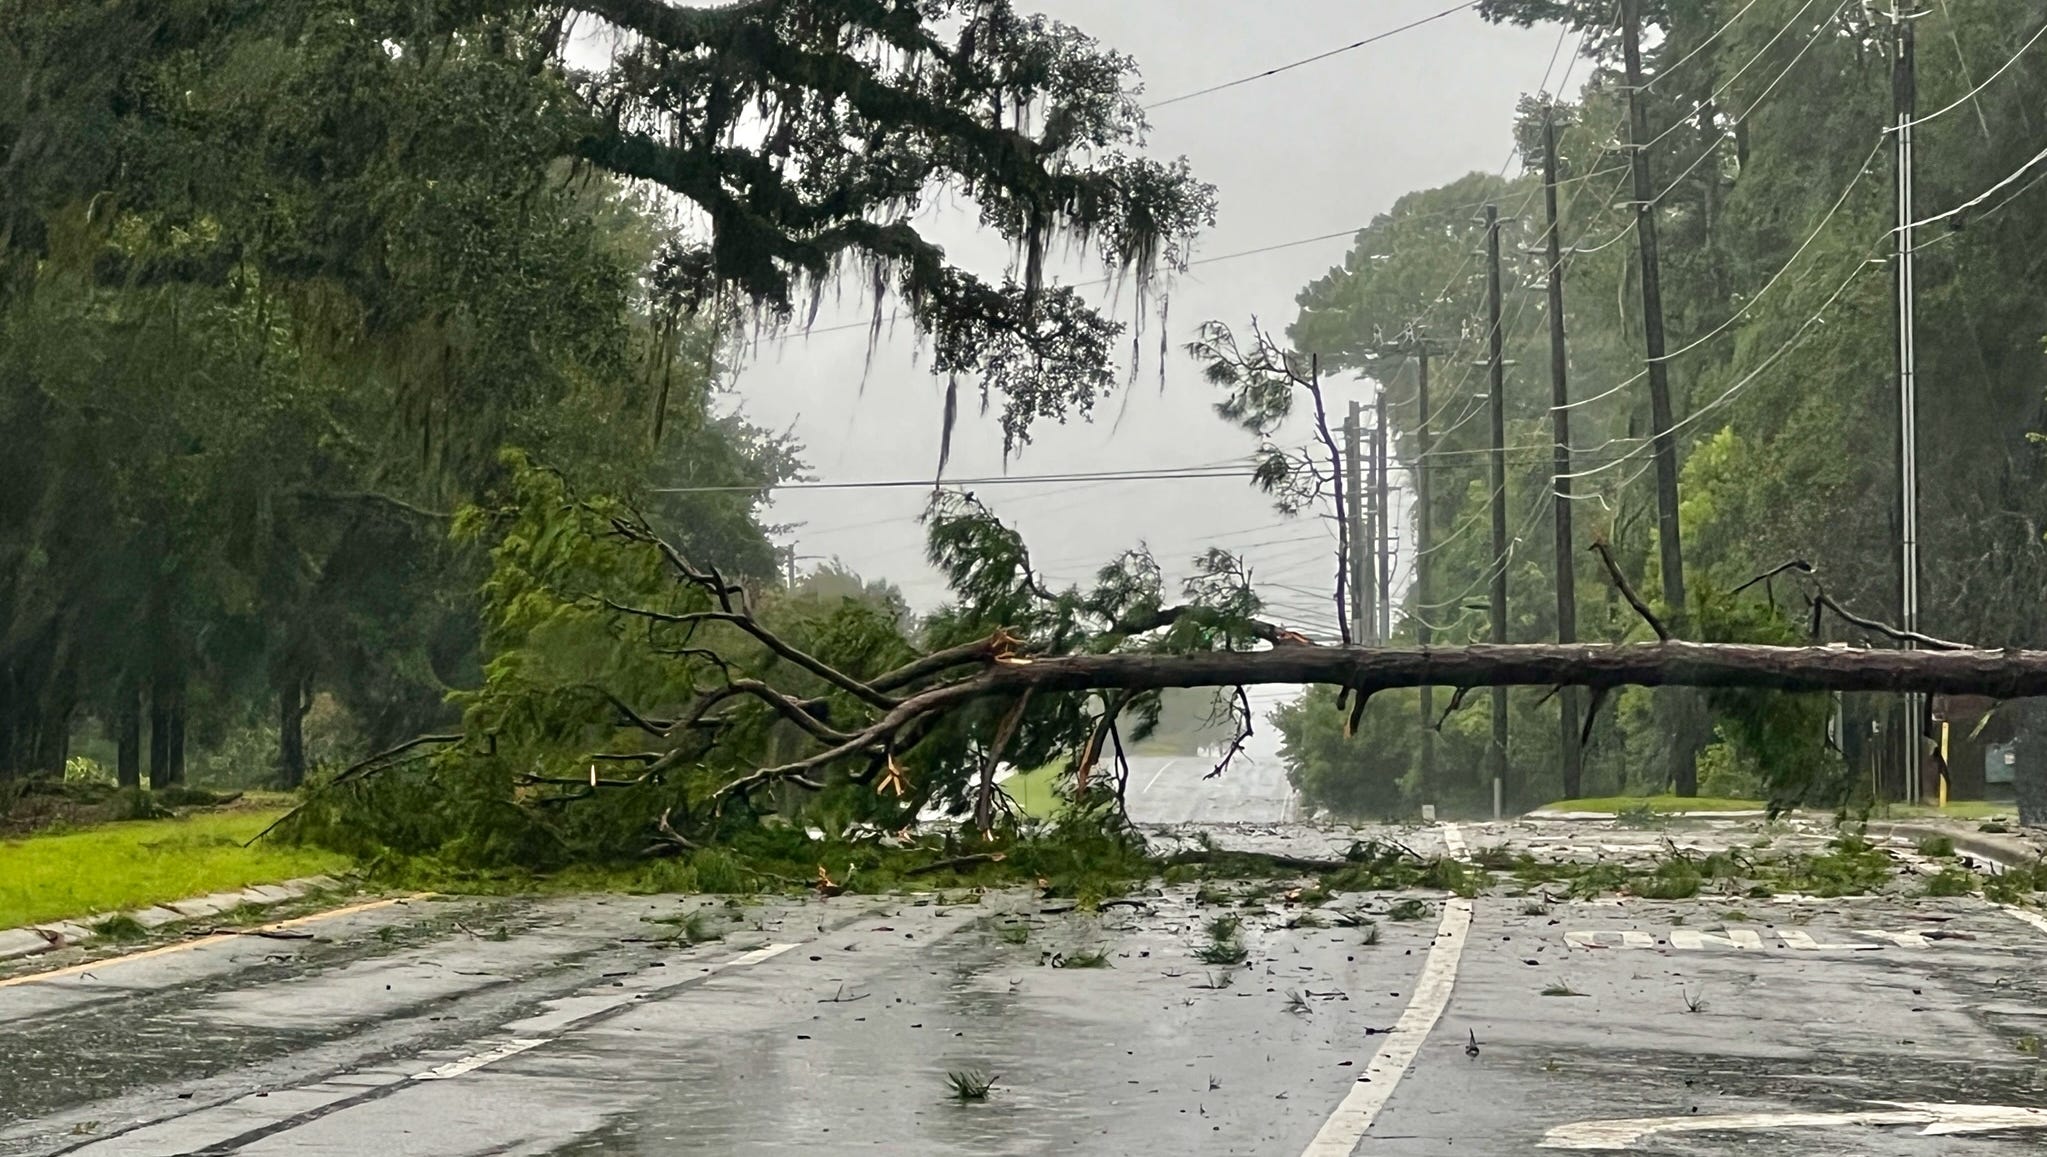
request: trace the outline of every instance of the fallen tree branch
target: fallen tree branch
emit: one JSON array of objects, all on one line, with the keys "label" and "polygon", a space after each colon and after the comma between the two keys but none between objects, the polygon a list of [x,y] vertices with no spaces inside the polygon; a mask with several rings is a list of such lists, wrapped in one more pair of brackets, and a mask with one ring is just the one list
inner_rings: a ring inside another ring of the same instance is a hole
[{"label": "fallen tree branch", "polygon": [[629,606],[606,598],[603,603],[612,610],[657,622],[684,625],[707,623],[723,623],[737,627],[753,637],[777,655],[877,707],[887,708],[894,705],[896,700],[791,645],[753,619],[751,613],[728,610],[673,613]]},{"label": "fallen tree branch", "polygon": [[1937,638],[1915,631],[1906,630],[1850,612],[1822,590],[1815,593],[1814,601],[1815,609],[1824,608],[1854,626],[1883,635],[1901,643],[1913,643],[1941,651],[1960,651],[1969,649],[1967,644]]},{"label": "fallen tree branch", "polygon": [[1235,850],[1194,849],[1171,854],[1160,861],[1161,867],[1222,863],[1233,864],[1249,860],[1266,864],[1275,869],[1306,874],[1323,874],[1355,866],[1352,861],[1337,859],[1312,859],[1271,853]]},{"label": "fallen tree branch", "polygon": [[987,751],[985,762],[981,772],[975,807],[976,824],[983,833],[990,832],[993,822],[993,801],[994,773],[1004,753],[1020,726],[1034,689],[1027,686],[1010,711],[1005,714]]},{"label": "fallen tree branch", "polygon": [[1218,761],[1213,770],[1205,775],[1203,779],[1214,779],[1224,774],[1233,760],[1242,750],[1245,743],[1254,732],[1253,715],[1245,689],[1240,685],[1235,688],[1233,714],[1241,711],[1242,725],[1237,731],[1229,747]]},{"label": "fallen tree branch", "polygon": [[1730,596],[1738,594],[1760,583],[1764,583],[1778,575],[1788,571],[1795,571],[1808,576],[1813,574],[1815,569],[1810,563],[1802,559],[1792,559],[1768,571],[1763,572],[1746,581],[1729,592]]},{"label": "fallen tree branch", "polygon": [[926,864],[905,870],[900,874],[906,877],[912,877],[946,871],[977,864],[999,862],[1006,858],[1006,852],[990,852],[963,855]]},{"label": "fallen tree branch", "polygon": [[1613,583],[1633,609],[1646,621],[1661,641],[1668,642],[1672,637],[1669,631],[1636,591],[1623,572],[1614,558],[1610,547],[1603,539],[1595,539],[1590,548],[1599,556]]},{"label": "fallen tree branch", "polygon": [[[1117,622],[1109,629],[1109,633],[1124,636],[1142,634],[1170,626],[1191,615],[1198,614],[1209,609],[1192,603],[1158,609]],[[1291,633],[1273,623],[1255,619],[1241,619],[1222,625],[1240,625],[1253,637],[1275,645],[1285,645]]]},{"label": "fallen tree branch", "polygon": [[311,789],[306,800],[293,807],[246,841],[242,846],[250,847],[297,814],[311,798],[346,783],[361,779],[384,769],[392,759],[416,748],[432,744],[447,744],[460,743],[466,737],[461,734],[419,736],[377,753],[346,768],[332,779]]},{"label": "fallen tree branch", "polygon": [[1473,688],[1466,686],[1456,687],[1449,703],[1433,725],[1433,730],[1440,733],[1448,718],[1462,708],[1469,692]]},{"label": "fallen tree branch", "polygon": [[943,650],[922,657],[871,680],[868,685],[880,692],[896,691],[929,677],[940,674],[957,667],[984,663],[1006,646],[1014,646],[1015,639],[1000,634]]},{"label": "fallen tree branch", "polygon": [[595,684],[585,684],[589,689],[597,693],[619,712],[629,724],[646,733],[661,738],[666,738],[674,722],[653,720],[642,715],[614,693],[603,687]]},{"label": "fallen tree branch", "polygon": [[1581,749],[1589,745],[1595,721],[1599,711],[1610,692],[1606,687],[1593,688],[1581,726],[1580,739]]}]

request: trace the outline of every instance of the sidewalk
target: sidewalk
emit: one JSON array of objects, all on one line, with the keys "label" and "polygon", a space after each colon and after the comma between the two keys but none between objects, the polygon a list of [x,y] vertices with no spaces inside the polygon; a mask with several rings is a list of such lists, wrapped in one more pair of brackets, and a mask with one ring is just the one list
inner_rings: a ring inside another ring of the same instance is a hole
[{"label": "sidewalk", "polygon": [[268,907],[319,892],[340,890],[344,883],[328,876],[313,876],[271,884],[258,884],[239,891],[225,892],[119,913],[102,914],[84,922],[70,920],[0,931],[0,962],[92,942],[100,938],[91,925],[124,915],[148,930],[215,915],[243,906]]}]

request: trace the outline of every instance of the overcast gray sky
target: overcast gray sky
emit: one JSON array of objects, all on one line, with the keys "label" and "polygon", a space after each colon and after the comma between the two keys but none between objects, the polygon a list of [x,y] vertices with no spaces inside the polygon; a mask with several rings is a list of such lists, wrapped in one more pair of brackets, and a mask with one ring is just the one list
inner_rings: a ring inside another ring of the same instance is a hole
[{"label": "overcast gray sky", "polygon": [[[1539,90],[1560,42],[1557,28],[1498,28],[1465,11],[1327,60],[1153,111],[1150,152],[1162,158],[1184,155],[1221,196],[1217,226],[1198,243],[1197,261],[1334,233],[1337,238],[1199,265],[1172,284],[1165,383],[1160,387],[1156,330],[1146,334],[1143,372],[1088,423],[1042,427],[1022,456],[1004,464],[999,425],[966,406],[954,442],[948,478],[1196,466],[1240,459],[1254,443],[1213,416],[1213,393],[1182,349],[1202,321],[1218,318],[1240,329],[1255,316],[1279,332],[1293,320],[1298,289],[1342,260],[1354,232],[1406,192],[1445,183],[1474,170],[1497,171],[1510,159],[1512,115],[1519,95]],[[1128,546],[1149,544],[1174,582],[1186,576],[1193,555],[1219,545],[1245,556],[1273,617],[1321,638],[1333,637],[1333,528],[1319,518],[1282,519],[1244,478],[977,486],[997,512],[1024,531],[1038,565],[1059,585],[1082,581]],[[909,325],[898,326],[869,354],[866,326],[832,329],[868,317],[850,286],[842,304],[830,300],[811,331],[767,340],[736,369],[736,396],[756,423],[795,433],[818,480],[834,482],[930,478],[939,453],[943,383],[923,369]],[[1039,0],[1037,8],[1137,57],[1150,101],[1169,98],[1308,57],[1440,12],[1452,0]],[[923,561],[923,487],[895,489],[790,489],[778,494],[771,517],[791,524],[799,554],[838,559],[867,577],[893,580],[920,611],[944,601],[944,583]],[[918,226],[967,267],[997,278],[1010,258],[958,205],[933,205]],[[1270,759],[1279,749],[1265,714],[1292,691],[1270,687],[1252,695],[1261,721],[1246,753]],[[1102,271],[1075,261],[1048,264],[1048,274],[1069,283],[1095,282]],[[1341,380],[1328,391],[1335,411],[1371,387]],[[1304,443],[1311,432],[1303,421],[1285,437]]]},{"label": "overcast gray sky", "polygon": [[[1198,259],[1359,228],[1405,192],[1446,182],[1473,170],[1498,170],[1510,155],[1512,113],[1519,94],[1538,89],[1558,41],[1557,30],[1495,28],[1468,11],[1293,71],[1153,111],[1152,154],[1186,157],[1221,193],[1218,225],[1200,240]],[[1000,514],[1022,527],[1042,568],[1059,581],[1080,581],[1129,545],[1148,542],[1172,576],[1186,573],[1186,560],[1213,543],[1242,552],[1268,587],[1277,617],[1306,625],[1330,623],[1332,532],[1316,519],[1283,520],[1242,478],[978,487]],[[1295,292],[1341,259],[1349,240],[1340,238],[1199,266],[1172,286],[1166,382],[1159,386],[1156,331],[1146,337],[1145,365],[1134,383],[1102,406],[1093,423],[1043,428],[1008,473],[1033,474],[1211,464],[1246,454],[1253,443],[1212,415],[1210,390],[1181,348],[1206,318],[1241,326],[1255,316],[1281,331],[1293,319]],[[930,477],[939,452],[942,383],[921,368],[906,324],[884,337],[869,366],[865,327],[770,339],[738,370],[737,391],[747,412],[761,424],[795,431],[819,480],[838,481]],[[1439,12],[1447,0],[1041,0],[1037,8],[1137,57],[1152,101],[1252,74]],[[773,517],[800,525],[791,536],[803,555],[835,557],[863,574],[897,582],[920,610],[944,599],[943,584],[922,561],[922,489],[790,490],[777,496]],[[1008,255],[974,230],[971,214],[942,205],[919,222],[954,258],[989,276],[999,275]],[[997,422],[966,406],[948,477],[995,476],[1005,471]],[[865,316],[849,290],[842,310],[827,304],[817,330]],[[1332,387],[1334,407],[1368,388],[1345,381]],[[1070,283],[1101,276],[1077,261],[1060,270]]]}]

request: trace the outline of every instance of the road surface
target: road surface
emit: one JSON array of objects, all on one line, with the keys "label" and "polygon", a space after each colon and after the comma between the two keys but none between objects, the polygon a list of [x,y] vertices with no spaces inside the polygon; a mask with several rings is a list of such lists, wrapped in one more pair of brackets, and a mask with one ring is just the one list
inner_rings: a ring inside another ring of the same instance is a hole
[{"label": "road surface", "polygon": [[1146,825],[1217,824],[1273,824],[1293,821],[1298,811],[1297,798],[1286,778],[1284,766],[1277,758],[1238,755],[1223,774],[1210,778],[1216,761],[1201,757],[1132,757],[1126,805],[1133,822]]},{"label": "road surface", "polygon": [[[1470,900],[1431,890],[1340,895],[1306,920],[1301,905],[1239,885],[1227,899],[1180,884],[1094,915],[1023,893],[749,902],[684,897],[422,900],[388,903],[305,925],[315,939],[216,938],[0,983],[0,1154],[150,1155],[937,1154],[1524,1154],[1550,1152],[2019,1155],[2046,1147],[2047,919],[1966,896],[1813,900],[1716,896],[1672,901],[1531,895],[1505,876]],[[1269,828],[1262,838],[1331,847],[1359,835],[1395,836],[1423,855],[1462,850],[1645,864],[1670,851],[1819,847],[1823,834],[1760,831],[1747,820],[1644,833],[1606,823],[1494,825],[1329,833]],[[1163,762],[1151,787],[1133,783],[1132,811],[1185,821],[1203,805]],[[1228,912],[1245,921],[1246,965],[1199,961],[1205,923]],[[972,1068],[996,1078],[985,1103],[950,1101],[945,1073]],[[700,908],[716,941],[680,943],[675,921]],[[1268,795],[1225,810],[1284,816],[1285,799]],[[1057,967],[1099,949],[1110,968]],[[1337,916],[1370,918],[1378,940]]]}]

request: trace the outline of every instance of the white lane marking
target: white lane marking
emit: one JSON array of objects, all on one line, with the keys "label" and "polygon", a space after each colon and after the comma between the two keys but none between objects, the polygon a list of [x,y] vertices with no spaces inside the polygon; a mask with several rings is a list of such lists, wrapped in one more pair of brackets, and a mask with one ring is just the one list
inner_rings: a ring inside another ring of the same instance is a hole
[{"label": "white lane marking", "polygon": [[1727,1131],[1742,1132],[1792,1128],[1922,1125],[1919,1136],[1947,1135],[2021,1128],[2047,1129],[2047,1110],[2007,1106],[1918,1103],[1893,1103],[1894,1109],[1834,1113],[1786,1112],[1581,1121],[1550,1129],[1538,1148],[1594,1150],[1626,1150],[1646,1138],[1660,1134]]},{"label": "white lane marking", "polygon": [[2047,934],[2047,918],[2039,914],[2010,905],[2001,904],[1997,906],[2008,915],[2030,925]]},{"label": "white lane marking", "polygon": [[1442,922],[1411,1001],[1363,1073],[1303,1152],[1303,1157],[1347,1157],[1364,1136],[1448,1004],[1472,915],[1472,902],[1462,897],[1445,900]]},{"label": "white lane marking", "polygon": [[1704,932],[1699,930],[1678,928],[1669,932],[1669,942],[1673,949],[1699,950],[1710,944],[1715,946],[1743,950],[1761,950],[1764,946],[1761,936],[1754,931],[1743,929],[1728,929],[1723,933]]},{"label": "white lane marking", "polygon": [[1159,778],[1179,760],[1176,759],[1167,759],[1140,790],[1141,794],[1149,791]]},{"label": "white lane marking", "polygon": [[1467,848],[1461,832],[1456,824],[1450,823],[1443,826],[1443,838],[1447,849],[1453,857],[1462,858],[1467,855]]},{"label": "white lane marking", "polygon": [[1792,929],[1776,929],[1775,933],[1789,949],[1805,951],[1836,950],[1865,950],[1873,946],[1863,944],[1849,943],[1821,943],[1808,933],[1802,930]]},{"label": "white lane marking", "polygon": [[1929,949],[1934,946],[1929,939],[1920,933],[1908,931],[1891,931],[1872,929],[1852,929],[1853,934],[1885,941],[1900,948],[1911,949]]},{"label": "white lane marking", "polygon": [[508,1041],[488,1050],[414,1074],[410,1078],[415,1081],[442,1080],[457,1077],[495,1062],[530,1050],[548,1042],[544,1039],[516,1039]]},{"label": "white lane marking", "polygon": [[[417,1081],[448,1079],[461,1076],[490,1064],[544,1045],[573,1030],[580,1024],[643,995],[647,990],[640,990],[577,1017],[561,1026],[561,1031],[554,1036],[514,1039],[500,1043],[487,1050],[413,1074],[410,1079]],[[792,943],[779,943],[752,950],[738,956],[704,965],[699,972],[683,976],[664,988],[674,988],[723,972],[760,963],[798,947]],[[543,1018],[529,1018],[524,1024]]]},{"label": "white lane marking", "polygon": [[1648,933],[1636,930],[1575,930],[1565,932],[1565,943],[1571,947],[1588,948],[1619,947],[1638,949],[1651,949],[1655,947],[1655,939]]}]

